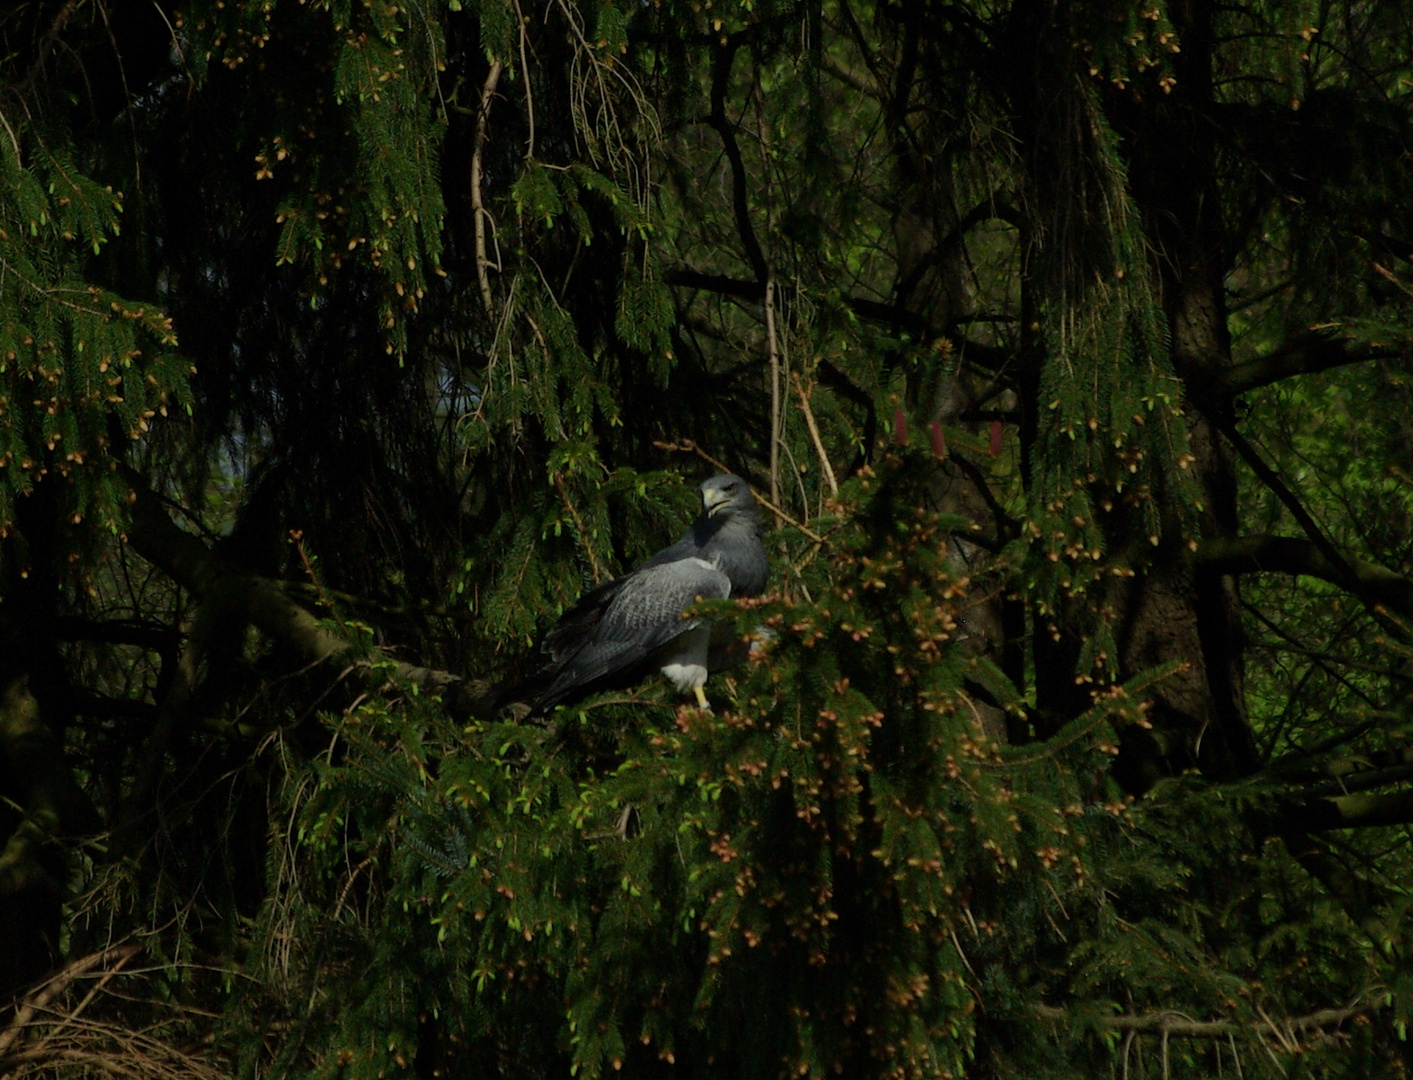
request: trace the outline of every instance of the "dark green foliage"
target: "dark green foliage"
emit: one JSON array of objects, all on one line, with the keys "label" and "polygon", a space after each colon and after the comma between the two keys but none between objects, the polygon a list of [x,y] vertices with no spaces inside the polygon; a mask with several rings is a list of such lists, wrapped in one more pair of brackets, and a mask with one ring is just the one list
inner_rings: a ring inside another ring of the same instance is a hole
[{"label": "dark green foliage", "polygon": [[[23,0],[0,15],[0,928],[0,1074],[298,1077],[563,1076],[1368,1077],[1408,1073],[1412,520],[1410,24],[1402,4],[1032,3],[524,0],[117,3]],[[702,605],[758,651],[707,683],[714,713],[684,706],[657,675],[525,725],[490,707],[541,663],[533,643],[576,598],[682,535],[698,480],[724,467],[768,497],[769,595]]]},{"label": "dark green foliage", "polygon": [[[292,960],[256,959],[262,987],[286,989],[282,1014],[304,1034],[281,1067],[314,1076],[393,1076],[413,1063],[454,1073],[648,1075],[665,1060],[694,1075],[965,1075],[981,1045],[1001,1074],[1083,1075],[1108,1054],[1102,1031],[1082,1019],[1156,1008],[1260,1022],[1260,1010],[1304,1011],[1330,990],[1325,977],[1308,978],[1350,946],[1350,926],[1326,904],[1291,920],[1310,896],[1287,860],[1263,859],[1260,839],[1229,828],[1230,798],[1186,785],[1134,808],[1115,798],[1104,775],[1117,728],[1143,723],[1145,680],[1096,692],[1094,707],[1046,743],[1010,750],[984,738],[966,687],[977,663],[954,637],[969,592],[947,567],[947,537],[965,523],[915,509],[925,471],[890,458],[880,476],[852,483],[807,582],[834,586],[819,604],[768,597],[730,611],[745,635],[774,634],[713,713],[655,703],[653,694],[561,711],[548,729],[479,721],[458,730],[425,704],[363,705],[339,722],[334,748],[310,765],[318,785],[292,783],[290,853],[263,940],[301,942]],[[1061,1006],[1087,1002],[1066,1030],[1033,1016],[1036,997]],[[1220,881],[1242,864],[1260,874],[1231,892]],[[1252,992],[1257,971],[1285,969],[1275,986]],[[1193,832],[1222,842],[1193,849]],[[321,988],[311,1000],[299,988],[313,978]]]},{"label": "dark green foliage", "polygon": [[[839,595],[819,605],[768,598],[736,614],[744,633],[761,624],[777,635],[715,715],[643,703],[565,711],[551,730],[479,723],[459,731],[365,706],[340,725],[340,751],[300,810],[300,900],[277,931],[307,943],[352,930],[359,904],[329,920],[329,900],[307,882],[345,889],[341,865],[374,860],[354,889],[369,899],[350,969],[361,973],[317,1009],[318,1036],[305,1051],[320,1076],[351,1052],[350,1075],[378,1075],[435,1029],[437,1059],[456,1072],[492,1066],[528,1075],[571,1067],[592,1076],[678,1059],[694,1071],[730,1076],[845,1069],[852,1074],[960,1075],[972,1051],[975,1007],[959,936],[977,933],[977,921],[1005,922],[1015,875],[1037,873],[1066,895],[1085,880],[1069,812],[1096,763],[1094,737],[1127,709],[1124,694],[1108,699],[1051,753],[1012,763],[980,738],[961,685],[968,663],[951,639],[965,593],[945,570],[946,523],[931,515],[892,517],[915,494],[902,476],[857,485],[870,507],[848,512],[833,526],[815,583],[836,577]],[[389,1042],[369,1044],[370,1009]],[[386,987],[402,987],[389,1015]],[[893,678],[894,669],[921,672],[916,680]]]},{"label": "dark green foliage", "polygon": [[158,307],[127,299],[93,282],[86,265],[119,232],[123,195],[87,176],[74,160],[67,133],[31,121],[0,132],[0,411],[0,536],[15,529],[16,503],[45,478],[62,493],[60,512],[73,527],[71,544],[86,543],[87,531],[117,529],[126,486],[112,471],[126,451],[126,441],[143,438],[153,418],[188,400],[189,363],[171,354],[175,341],[170,321]]}]

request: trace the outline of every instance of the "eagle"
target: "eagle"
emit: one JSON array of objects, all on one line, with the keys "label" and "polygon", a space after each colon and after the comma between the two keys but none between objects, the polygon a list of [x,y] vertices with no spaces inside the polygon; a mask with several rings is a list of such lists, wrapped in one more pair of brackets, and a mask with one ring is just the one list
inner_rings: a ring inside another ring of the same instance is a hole
[{"label": "eagle", "polygon": [[530,713],[535,716],[601,687],[633,681],[654,668],[660,669],[681,693],[692,692],[702,709],[708,706],[703,687],[712,664],[713,624],[700,619],[683,619],[683,612],[699,600],[756,596],[764,589],[769,570],[759,509],[748,484],[739,476],[721,473],[700,484],[700,512],[689,530],[675,543],[655,554],[632,572],[598,586],[579,599],[544,637],[540,649],[550,660],[532,682],[540,689]]}]

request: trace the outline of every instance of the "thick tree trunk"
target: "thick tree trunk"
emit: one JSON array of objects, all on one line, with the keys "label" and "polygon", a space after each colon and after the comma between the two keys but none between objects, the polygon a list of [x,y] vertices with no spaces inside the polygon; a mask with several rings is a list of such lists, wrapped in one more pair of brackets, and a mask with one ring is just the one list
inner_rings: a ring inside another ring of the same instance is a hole
[{"label": "thick tree trunk", "polygon": [[[1117,102],[1114,109],[1129,160],[1130,180],[1155,252],[1175,371],[1188,385],[1210,385],[1232,366],[1224,283],[1228,261],[1211,123],[1212,10],[1207,0],[1187,0],[1169,8],[1183,48],[1171,58],[1176,83],[1170,96],[1149,95]],[[1243,647],[1236,579],[1192,566],[1183,539],[1161,553],[1139,591],[1122,660],[1131,672],[1175,658],[1187,665],[1158,687],[1159,719],[1176,734],[1157,757],[1158,739],[1127,746],[1141,788],[1155,773],[1193,762],[1212,778],[1230,779],[1251,773],[1258,764],[1243,700]],[[1200,539],[1227,539],[1237,534],[1235,465],[1219,431],[1224,418],[1203,410],[1206,403],[1187,401],[1188,434],[1202,506]]]},{"label": "thick tree trunk", "polygon": [[4,546],[4,598],[0,605],[0,1004],[57,962],[68,866],[64,850],[54,841],[98,830],[99,816],[63,760],[63,738],[70,716],[70,694],[56,642],[56,604],[60,589],[46,560],[53,547],[48,489],[41,485],[20,505],[19,522],[34,559],[25,558],[12,540]]},{"label": "thick tree trunk", "polygon": [[[1186,413],[1202,507],[1199,537],[1184,536],[1176,514],[1165,525],[1162,546],[1150,553],[1136,578],[1110,596],[1123,678],[1177,660],[1179,667],[1154,688],[1153,730],[1129,729],[1115,774],[1130,791],[1143,792],[1161,777],[1197,765],[1214,777],[1234,778],[1257,767],[1242,698],[1242,653],[1238,600],[1232,578],[1193,567],[1187,541],[1233,536],[1236,528],[1235,472],[1215,419],[1189,406]],[[1169,328],[1174,369],[1185,380],[1211,382],[1232,365],[1224,299],[1225,253],[1211,127],[1203,120],[1211,108],[1211,15],[1205,0],[1190,0],[1171,9],[1183,49],[1173,56],[1176,87],[1170,96],[1144,84],[1111,91],[1103,106],[1127,159],[1129,186],[1157,261],[1156,276]],[[1022,140],[1031,183],[1026,202],[1033,236],[1025,252],[1022,300],[1023,336],[1038,331],[1046,303],[1074,302],[1092,276],[1112,273],[1107,252],[1111,210],[1104,196],[1105,167],[1088,110],[1089,65],[1050,5],[1020,2],[1012,10],[1010,71],[1015,127]],[[1074,682],[1080,642],[1060,628],[1077,620],[1057,619],[1053,635],[1045,624],[1034,627],[1037,718],[1045,733],[1088,707],[1088,693]],[[1041,374],[1049,360],[1040,340],[1023,341],[1019,378],[1023,395],[1022,449],[1029,466],[1046,416],[1040,396]]]}]

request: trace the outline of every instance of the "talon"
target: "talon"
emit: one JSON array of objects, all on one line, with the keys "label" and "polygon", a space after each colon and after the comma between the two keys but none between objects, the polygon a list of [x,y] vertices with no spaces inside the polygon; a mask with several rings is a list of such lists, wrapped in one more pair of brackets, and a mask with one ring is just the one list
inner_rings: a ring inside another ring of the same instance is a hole
[{"label": "talon", "polygon": [[699,708],[706,711],[711,711],[710,705],[707,699],[702,686],[699,685],[692,688],[694,692]]}]

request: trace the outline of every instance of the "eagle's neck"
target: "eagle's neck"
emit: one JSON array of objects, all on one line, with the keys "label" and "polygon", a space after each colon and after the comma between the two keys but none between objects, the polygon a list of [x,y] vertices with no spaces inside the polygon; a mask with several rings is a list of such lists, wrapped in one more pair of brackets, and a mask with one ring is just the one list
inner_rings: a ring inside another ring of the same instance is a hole
[{"label": "eagle's neck", "polygon": [[695,537],[701,556],[715,563],[731,580],[731,596],[753,596],[763,590],[768,574],[768,564],[760,536],[760,519],[758,514],[738,512],[711,518],[703,514],[694,525]]}]

